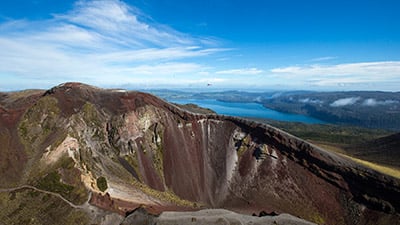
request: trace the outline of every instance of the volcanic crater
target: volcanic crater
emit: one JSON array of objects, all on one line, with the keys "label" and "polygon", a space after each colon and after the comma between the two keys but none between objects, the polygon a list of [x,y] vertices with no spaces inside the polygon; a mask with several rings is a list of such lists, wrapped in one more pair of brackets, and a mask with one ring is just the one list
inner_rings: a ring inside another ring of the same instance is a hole
[{"label": "volcanic crater", "polygon": [[[193,113],[149,94],[133,91],[103,89],[79,83],[65,83],[46,91],[34,91],[0,94],[0,140],[1,148],[0,187],[4,190],[25,185],[58,194],[77,206],[93,205],[106,211],[127,215],[139,206],[151,213],[157,214],[166,211],[194,211],[207,208],[222,208],[249,215],[263,211],[290,214],[318,224],[397,224],[400,220],[400,180],[381,174],[334,153],[324,150],[271,126],[229,116]],[[99,178],[107,180],[105,190],[99,186]]]}]

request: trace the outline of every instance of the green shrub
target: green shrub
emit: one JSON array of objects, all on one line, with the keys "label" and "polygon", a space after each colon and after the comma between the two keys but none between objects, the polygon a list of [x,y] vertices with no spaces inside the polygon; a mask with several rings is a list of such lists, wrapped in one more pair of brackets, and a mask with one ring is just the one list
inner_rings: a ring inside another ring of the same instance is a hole
[{"label": "green shrub", "polygon": [[98,187],[100,191],[104,192],[108,187],[107,182],[105,177],[99,177],[98,179],[97,177],[96,184],[97,182],[97,187]]}]

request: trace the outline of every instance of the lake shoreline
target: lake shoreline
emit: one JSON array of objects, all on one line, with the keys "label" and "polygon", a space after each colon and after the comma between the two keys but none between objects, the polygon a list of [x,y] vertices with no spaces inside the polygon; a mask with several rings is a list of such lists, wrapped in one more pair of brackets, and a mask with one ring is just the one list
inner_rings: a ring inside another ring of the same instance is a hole
[{"label": "lake shoreline", "polygon": [[217,114],[247,118],[258,118],[275,120],[279,121],[294,122],[300,122],[308,124],[327,124],[327,122],[322,121],[318,119],[308,116],[298,114],[294,114],[281,112],[268,108],[261,104],[253,102],[252,103],[244,102],[234,102],[222,101],[215,99],[165,99],[171,103],[182,104],[193,104],[206,108],[210,109],[216,112]]}]

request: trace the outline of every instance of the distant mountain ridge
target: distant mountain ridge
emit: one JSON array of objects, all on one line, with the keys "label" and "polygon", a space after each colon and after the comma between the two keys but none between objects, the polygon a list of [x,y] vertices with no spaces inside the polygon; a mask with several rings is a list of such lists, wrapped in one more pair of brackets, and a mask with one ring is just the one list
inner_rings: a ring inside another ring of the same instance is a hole
[{"label": "distant mountain ridge", "polygon": [[[124,215],[141,206],[154,213],[171,210],[196,210],[204,208],[223,208],[249,214],[264,210],[290,214],[318,224],[381,224],[394,223],[400,219],[400,181],[371,170],[333,153],[327,152],[271,126],[237,118],[210,114],[192,113],[149,94],[132,91],[102,89],[79,83],[66,83],[45,91],[0,93],[0,163],[0,219],[13,224],[19,224],[32,219],[47,223],[67,224],[73,221],[78,224],[101,224],[109,218],[117,218],[115,212]],[[57,204],[57,195],[63,198],[63,204]]]},{"label": "distant mountain ridge", "polygon": [[314,93],[298,95],[292,95],[264,100],[263,104],[267,107],[280,111],[303,114],[307,115],[335,124],[342,124],[355,125],[370,128],[378,128],[400,131],[400,93],[384,92],[332,92],[330,93]]},{"label": "distant mountain ridge", "polygon": [[151,92],[163,98],[172,99],[216,99],[221,101],[234,102],[255,102],[263,105],[268,108],[281,112],[299,114],[309,116],[330,123],[334,124],[359,126],[369,128],[376,128],[400,131],[400,92],[361,91],[335,92],[288,91],[273,91],[261,93],[240,91],[194,93],[169,91],[153,91]]}]

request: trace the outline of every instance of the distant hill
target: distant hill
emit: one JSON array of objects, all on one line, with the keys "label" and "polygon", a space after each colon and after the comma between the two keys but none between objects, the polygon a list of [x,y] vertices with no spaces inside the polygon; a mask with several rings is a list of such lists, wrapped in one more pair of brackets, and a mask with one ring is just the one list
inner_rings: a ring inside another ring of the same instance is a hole
[{"label": "distant hill", "polygon": [[359,158],[378,163],[392,166],[400,168],[400,132],[392,135],[381,138],[361,144],[346,148],[346,151],[355,156]]},{"label": "distant hill", "polygon": [[312,93],[285,95],[263,100],[262,104],[266,107],[279,111],[307,115],[334,124],[339,124],[354,125],[369,128],[379,128],[400,131],[400,92],[387,92],[320,92],[316,93]]}]

